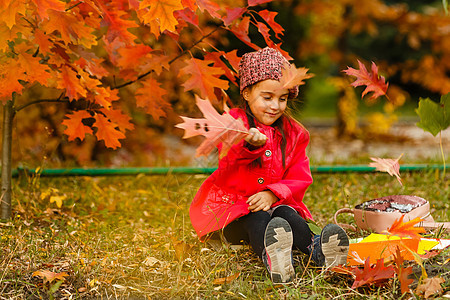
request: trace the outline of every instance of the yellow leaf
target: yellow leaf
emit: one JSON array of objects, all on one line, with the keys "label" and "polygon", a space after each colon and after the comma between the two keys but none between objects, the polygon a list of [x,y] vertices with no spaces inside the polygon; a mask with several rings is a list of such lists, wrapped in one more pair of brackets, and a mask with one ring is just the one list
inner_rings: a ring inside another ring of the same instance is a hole
[{"label": "yellow leaf", "polygon": [[62,204],[62,201],[66,199],[68,197],[64,195],[62,196],[51,196],[50,199],[50,203],[51,203],[55,202],[58,208],[61,208]]}]

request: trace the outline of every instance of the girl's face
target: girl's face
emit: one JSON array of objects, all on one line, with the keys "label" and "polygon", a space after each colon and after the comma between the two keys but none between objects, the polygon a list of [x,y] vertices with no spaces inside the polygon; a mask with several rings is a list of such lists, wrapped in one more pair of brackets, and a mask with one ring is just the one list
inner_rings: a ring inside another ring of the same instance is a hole
[{"label": "girl's face", "polygon": [[244,99],[248,102],[250,109],[257,120],[264,125],[271,125],[283,114],[286,109],[289,92],[288,88],[283,89],[279,81],[269,79],[257,83],[250,87],[246,88],[243,92]]}]

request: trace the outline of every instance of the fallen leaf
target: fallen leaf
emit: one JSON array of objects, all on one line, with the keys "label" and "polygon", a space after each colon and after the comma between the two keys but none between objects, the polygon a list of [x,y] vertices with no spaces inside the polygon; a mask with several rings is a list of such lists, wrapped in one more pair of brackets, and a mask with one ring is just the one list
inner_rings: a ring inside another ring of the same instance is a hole
[{"label": "fallen leaf", "polygon": [[392,176],[396,176],[397,179],[401,185],[403,185],[400,176],[399,169],[400,171],[399,161],[403,154],[401,154],[397,159],[393,159],[371,158],[374,162],[370,163],[369,164],[370,167],[375,167],[377,171],[383,172],[387,172],[388,174]]},{"label": "fallen leaf", "polygon": [[227,277],[221,278],[216,278],[213,282],[214,285],[220,285],[224,284],[229,283],[235,280],[239,277],[240,273],[239,271],[238,273],[231,275]]},{"label": "fallen leaf", "polygon": [[224,157],[232,145],[238,142],[248,134],[248,131],[241,119],[234,119],[231,115],[227,114],[220,115],[211,104],[209,100],[204,100],[196,96],[196,103],[205,118],[201,119],[197,119],[181,117],[185,123],[181,123],[174,126],[186,130],[183,138],[187,138],[198,135],[202,135],[206,137],[202,144],[197,149],[197,156],[203,155],[207,155],[220,143],[222,143],[222,147],[220,153],[220,157]]},{"label": "fallen leaf", "polygon": [[50,204],[51,203],[55,202],[58,208],[61,208],[62,204],[62,202],[68,197],[64,195],[62,196],[51,196],[49,200]]},{"label": "fallen leaf", "polygon": [[38,270],[33,273],[32,276],[37,276],[42,278],[45,285],[46,282],[52,283],[54,280],[60,280],[64,281],[65,279],[64,277],[70,276],[65,272],[57,273],[47,270]]},{"label": "fallen leaf", "polygon": [[354,289],[367,284],[380,283],[385,280],[392,278],[394,274],[394,270],[392,266],[384,267],[384,259],[379,259],[373,268],[370,263],[370,258],[368,257],[365,262],[364,269],[355,268],[354,270],[355,280],[351,288]]},{"label": "fallen leaf", "polygon": [[171,236],[171,238],[172,244],[175,250],[175,255],[178,260],[180,262],[184,260],[184,259],[191,250],[192,250],[193,246],[193,245],[188,244],[181,240],[177,240],[175,237]]},{"label": "fallen leaf", "polygon": [[366,85],[366,87],[362,94],[363,98],[368,92],[373,92],[371,99],[375,99],[383,95],[387,97],[386,93],[387,91],[388,85],[385,81],[385,77],[378,75],[378,68],[373,61],[371,68],[372,73],[369,73],[364,65],[358,59],[359,70],[349,67],[347,69],[342,71],[348,75],[353,76],[357,78],[351,85],[355,87],[363,85]]},{"label": "fallen leaf", "polygon": [[394,254],[394,260],[395,264],[394,268],[398,278],[400,282],[401,289],[401,293],[403,294],[409,291],[409,286],[414,280],[408,277],[412,274],[412,267],[403,268],[405,267],[403,265],[404,261],[399,248],[398,246],[397,249],[396,254]]},{"label": "fallen leaf", "polygon": [[439,294],[443,292],[443,290],[441,284],[445,282],[444,278],[438,277],[434,277],[430,278],[425,278],[422,282],[422,283],[418,285],[416,291],[419,295],[423,294],[425,298],[427,298],[435,294]]}]

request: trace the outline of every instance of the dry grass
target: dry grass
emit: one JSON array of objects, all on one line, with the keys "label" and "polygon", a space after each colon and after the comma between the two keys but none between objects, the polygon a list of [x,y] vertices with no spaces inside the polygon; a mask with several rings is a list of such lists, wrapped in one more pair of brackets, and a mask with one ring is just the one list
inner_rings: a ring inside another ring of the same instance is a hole
[{"label": "dry grass", "polygon": [[[247,248],[237,251],[224,248],[216,251],[197,241],[188,216],[189,203],[205,176],[170,175],[162,176],[107,177],[91,178],[22,178],[14,184],[14,216],[12,222],[0,224],[0,299],[75,299],[79,298],[191,299],[203,298],[238,299],[280,299],[383,298],[400,298],[397,280],[392,281],[386,286],[351,290],[351,278],[304,266],[309,263],[305,256],[295,256],[297,277],[294,283],[284,286],[274,286],[268,278],[263,265]],[[450,220],[449,200],[450,196],[449,180],[443,180],[435,173],[403,174],[405,187],[401,187],[394,179],[384,174],[348,174],[316,175],[314,185],[309,189],[305,200],[321,226],[328,224],[337,208],[350,207],[370,199],[391,194],[414,194],[428,199],[433,205],[433,215],[436,220]],[[426,263],[440,262],[438,273],[447,278],[446,289],[449,289],[449,264],[444,258],[450,253],[446,251],[441,256]],[[45,283],[42,278],[33,275],[38,269],[67,274],[64,281],[56,279]],[[62,207],[58,208],[55,202],[50,202],[51,196],[62,198]],[[343,216],[340,221],[352,222],[351,216]],[[352,238],[362,236],[362,232],[352,234]]]}]

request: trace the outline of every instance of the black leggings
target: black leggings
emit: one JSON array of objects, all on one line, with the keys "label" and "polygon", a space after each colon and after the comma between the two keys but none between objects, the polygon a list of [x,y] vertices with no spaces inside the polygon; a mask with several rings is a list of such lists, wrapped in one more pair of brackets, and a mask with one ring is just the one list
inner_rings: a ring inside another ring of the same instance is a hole
[{"label": "black leggings", "polygon": [[228,242],[232,244],[241,244],[242,242],[250,244],[256,254],[261,257],[264,246],[264,236],[266,227],[270,220],[275,217],[280,217],[286,220],[291,226],[293,234],[293,248],[301,251],[304,253],[309,254],[309,250],[307,248],[312,242],[313,234],[305,220],[292,208],[287,206],[277,206],[271,215],[267,212],[264,211],[252,212],[245,216],[233,221],[224,228],[223,233]]}]

